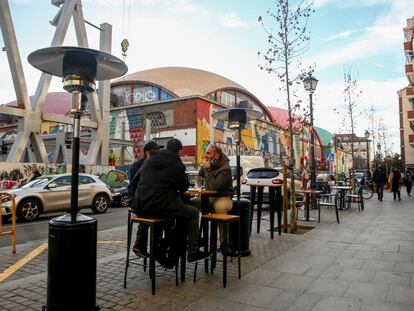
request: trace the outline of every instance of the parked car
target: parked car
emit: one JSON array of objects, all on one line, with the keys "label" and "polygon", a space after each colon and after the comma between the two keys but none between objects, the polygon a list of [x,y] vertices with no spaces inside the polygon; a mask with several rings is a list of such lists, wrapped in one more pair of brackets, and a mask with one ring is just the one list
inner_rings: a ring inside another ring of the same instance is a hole
[{"label": "parked car", "polygon": [[[258,168],[252,169],[248,172],[246,177],[242,181],[241,193],[243,197],[250,197],[250,189],[249,185],[270,184],[278,184],[283,185],[283,176],[281,168],[268,168],[262,167],[264,168]],[[298,172],[295,172],[295,188],[300,190],[300,176]],[[264,202],[268,202],[268,197],[269,195],[267,186],[265,187],[263,192]],[[290,177],[287,181],[288,185],[288,189],[290,189]]]},{"label": "parked car", "polygon": [[112,197],[112,204],[116,206],[128,207],[129,205],[129,199],[128,192],[129,180],[125,180],[121,182],[120,182],[115,186],[111,186],[110,189]]},{"label": "parked car", "polygon": [[[71,192],[71,174],[42,176],[30,182],[19,188],[5,191],[14,196],[16,204],[16,214],[19,220],[24,221],[32,221],[39,217],[39,214],[70,210]],[[79,174],[79,195],[78,200],[80,209],[87,208],[91,208],[96,213],[105,213],[109,206],[111,199],[111,193],[109,187],[96,176],[87,174]],[[3,215],[11,215],[11,200],[5,198],[2,203]]]}]

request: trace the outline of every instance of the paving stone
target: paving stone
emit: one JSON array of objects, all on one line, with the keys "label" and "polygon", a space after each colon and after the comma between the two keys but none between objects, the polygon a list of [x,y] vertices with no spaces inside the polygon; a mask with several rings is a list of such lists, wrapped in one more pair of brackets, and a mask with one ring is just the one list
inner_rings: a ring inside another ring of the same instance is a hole
[{"label": "paving stone", "polygon": [[394,269],[395,264],[392,262],[387,261],[383,260],[370,259],[366,259],[364,262],[363,266],[362,264],[362,269],[382,270],[383,271],[393,271]]},{"label": "paving stone", "polygon": [[292,311],[307,311],[311,310],[316,303],[320,300],[322,296],[314,294],[307,294],[305,293],[298,297],[288,309],[285,310]]},{"label": "paving stone", "polygon": [[362,304],[358,299],[345,298],[341,297],[328,297],[320,300],[311,310],[314,311],[334,311],[332,310],[339,311],[359,311]]},{"label": "paving stone", "polygon": [[337,279],[339,280],[352,281],[360,281],[369,282],[374,278],[375,270],[365,269],[358,269],[344,268],[342,272],[338,275]]},{"label": "paving stone", "polygon": [[388,295],[387,300],[387,302],[393,303],[397,303],[406,304],[410,306],[414,306],[414,288],[410,287],[406,287],[395,285],[391,285]]},{"label": "paving stone", "polygon": [[389,303],[373,302],[368,302],[364,301],[360,310],[361,311],[408,311],[408,307],[406,305],[402,305],[394,303],[393,304]]},{"label": "paving stone", "polygon": [[397,285],[406,286],[410,286],[410,279],[411,277],[409,273],[396,272],[380,271],[376,271],[373,282],[374,283],[379,284],[377,283],[384,284]]},{"label": "paving stone", "polygon": [[396,262],[394,271],[397,272],[414,272],[414,263],[406,262],[400,262],[402,263],[397,263]]},{"label": "paving stone", "polygon": [[242,281],[243,282],[260,285],[267,286],[273,283],[280,278],[284,274],[281,272],[275,271],[271,271],[264,269],[259,268],[252,271],[243,276]]},{"label": "paving stone", "polygon": [[382,258],[383,260],[395,262],[412,262],[412,254],[410,253],[389,252],[388,252],[384,252],[384,254]]},{"label": "paving stone", "polygon": [[300,292],[305,291],[312,283],[316,279],[312,277],[300,276],[293,274],[288,274],[286,273],[275,282],[270,285],[270,286],[288,290],[294,290]]},{"label": "paving stone", "polygon": [[371,259],[381,259],[383,256],[383,252],[379,251],[371,251],[359,250],[355,252],[354,257],[354,258]]},{"label": "paving stone", "polygon": [[353,281],[350,285],[346,292],[344,296],[347,297],[365,299],[363,300],[384,301],[384,303],[389,289],[389,285],[383,284],[375,284],[357,281]]},{"label": "paving stone", "polygon": [[274,297],[282,293],[284,291],[281,289],[268,287],[256,285],[251,285],[249,284],[242,287],[237,288],[233,288],[226,296],[229,300],[258,307],[263,307],[270,304],[274,299]]},{"label": "paving stone", "polygon": [[327,296],[339,296],[337,297],[343,296],[346,290],[350,284],[350,282],[339,280],[335,280],[320,278],[319,278],[315,280],[315,281],[308,289],[305,293],[309,293]]}]

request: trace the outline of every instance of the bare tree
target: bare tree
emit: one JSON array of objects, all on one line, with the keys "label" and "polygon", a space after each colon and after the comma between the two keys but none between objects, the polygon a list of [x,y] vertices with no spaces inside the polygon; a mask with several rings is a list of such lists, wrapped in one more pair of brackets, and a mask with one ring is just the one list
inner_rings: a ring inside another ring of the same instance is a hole
[{"label": "bare tree", "polygon": [[[351,136],[353,140],[355,133],[356,122],[360,111],[359,112],[360,103],[360,97],[362,93],[358,86],[358,80],[352,76],[351,68],[349,65],[344,67],[344,98],[346,110],[346,113],[344,121],[347,126],[351,131]],[[351,173],[353,174],[355,167],[354,147],[354,143],[352,140],[351,144],[351,149],[352,169]]]},{"label": "bare tree", "polygon": [[[294,166],[294,159],[293,134],[294,130],[292,126],[293,120],[292,113],[291,90],[293,84],[296,83],[300,84],[304,77],[313,72],[312,68],[306,70],[292,70],[293,61],[306,52],[309,48],[310,34],[308,30],[308,22],[310,15],[313,11],[313,1],[303,0],[293,7],[288,0],[275,0],[275,11],[268,9],[266,13],[272,20],[271,27],[266,27],[261,15],[258,20],[266,34],[269,47],[266,52],[258,52],[259,56],[263,56],[264,64],[259,66],[260,69],[264,70],[270,74],[276,74],[277,78],[284,84],[283,88],[286,93],[289,121],[290,147],[290,169],[292,170]],[[303,68],[299,61],[299,66],[295,65],[295,68]]]},{"label": "bare tree", "polygon": [[[289,165],[291,180],[292,210],[291,215],[291,232],[295,232],[296,228],[294,176],[295,158],[293,139],[294,132],[293,123],[294,121],[292,109],[299,110],[302,102],[297,97],[293,85],[298,84],[307,76],[313,72],[312,66],[305,70],[298,58],[306,52],[309,48],[310,38],[310,34],[308,30],[308,23],[310,15],[313,11],[313,0],[301,0],[294,6],[287,0],[275,0],[275,10],[268,9],[266,13],[271,18],[270,27],[266,27],[262,15],[257,19],[266,34],[269,47],[265,52],[258,51],[258,56],[263,58],[264,63],[258,67],[270,74],[275,74],[283,85],[279,90],[285,91],[288,108],[289,140],[290,158]],[[291,90],[297,103],[292,107]]]}]

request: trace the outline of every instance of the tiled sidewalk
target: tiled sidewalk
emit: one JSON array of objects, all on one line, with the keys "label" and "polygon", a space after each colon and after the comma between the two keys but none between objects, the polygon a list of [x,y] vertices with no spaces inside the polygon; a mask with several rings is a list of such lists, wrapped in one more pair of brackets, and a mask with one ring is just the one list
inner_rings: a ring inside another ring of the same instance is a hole
[{"label": "tiled sidewalk", "polygon": [[[213,275],[204,273],[203,268],[198,268],[198,282],[192,282],[193,265],[187,265],[187,280],[176,288],[174,274],[170,273],[157,277],[157,291],[155,296],[151,295],[149,278],[140,269],[133,267],[128,271],[128,289],[123,289],[123,278],[125,254],[125,227],[99,232],[97,284],[97,301],[102,310],[310,310],[314,311],[329,310],[414,310],[414,198],[403,197],[401,202],[392,201],[388,195],[383,203],[374,198],[366,202],[366,209],[359,213],[354,206],[351,211],[341,212],[341,225],[336,224],[333,211],[322,210],[322,224],[308,223],[317,227],[303,235],[282,234],[271,241],[267,223],[262,221],[262,233],[253,233],[250,243],[252,255],[242,259],[242,280],[237,280],[237,264],[231,262],[227,289],[222,288],[221,263]],[[0,310],[39,310],[46,300],[46,272],[47,250],[13,276],[0,283]],[[18,246],[18,255],[12,255],[9,248],[0,248],[0,271],[40,244],[40,242]]]}]

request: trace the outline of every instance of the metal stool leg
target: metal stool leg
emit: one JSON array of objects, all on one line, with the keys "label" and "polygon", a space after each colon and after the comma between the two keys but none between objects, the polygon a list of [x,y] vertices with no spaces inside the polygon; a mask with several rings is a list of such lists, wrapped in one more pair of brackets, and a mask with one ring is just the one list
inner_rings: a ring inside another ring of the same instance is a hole
[{"label": "metal stool leg", "polygon": [[124,280],[124,288],[126,288],[126,284],[128,268],[129,264],[130,248],[131,239],[132,231],[133,224],[131,220],[131,214],[132,213],[128,212],[128,216],[127,233],[127,254],[125,267]]}]

